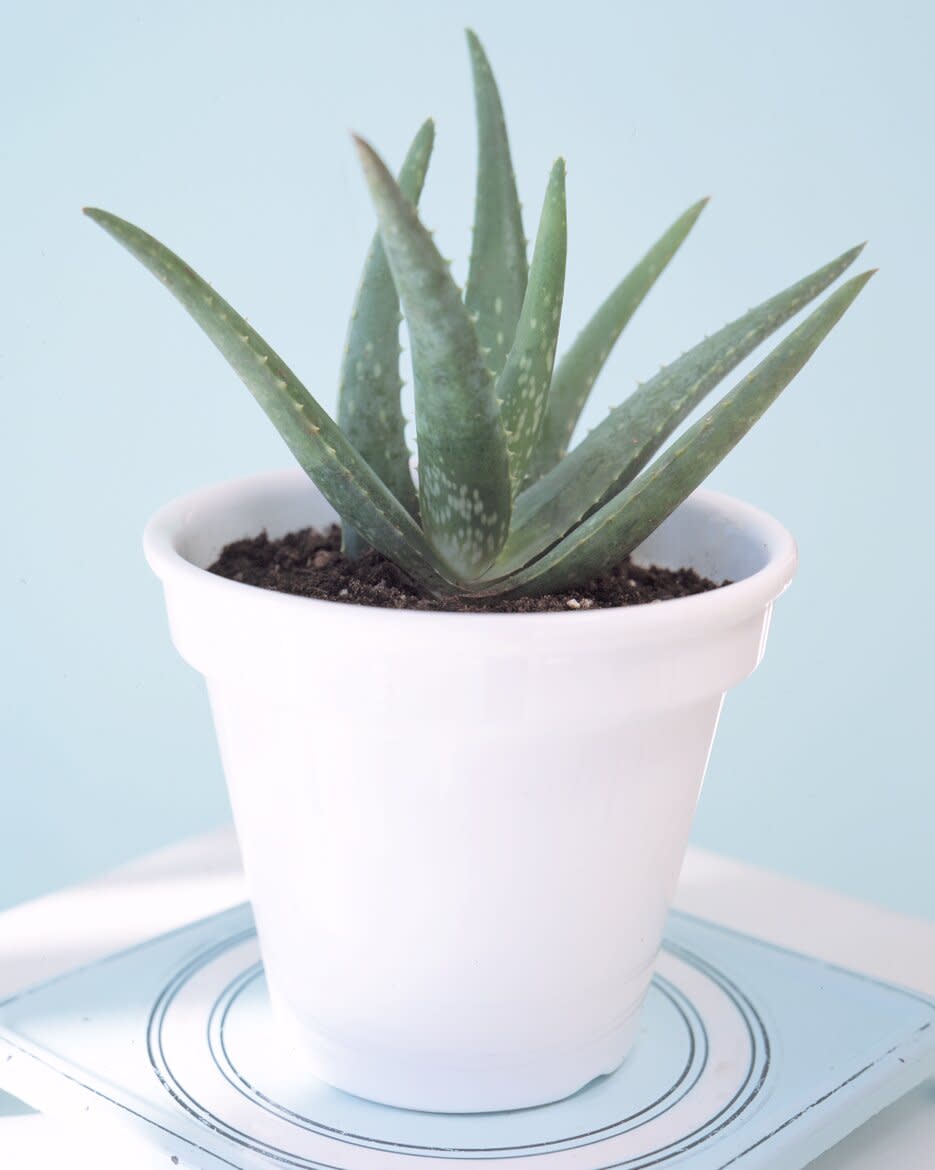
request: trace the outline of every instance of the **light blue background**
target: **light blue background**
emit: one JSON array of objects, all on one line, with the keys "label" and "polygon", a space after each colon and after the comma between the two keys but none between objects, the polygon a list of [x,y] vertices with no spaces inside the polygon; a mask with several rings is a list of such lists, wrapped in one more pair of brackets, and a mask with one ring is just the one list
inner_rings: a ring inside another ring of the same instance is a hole
[{"label": "light blue background", "polygon": [[265,333],[327,405],[332,405],[345,322],[373,220],[345,131],[364,131],[394,163],[424,115],[437,117],[439,139],[423,207],[449,256],[468,254],[475,134],[462,26],[478,28],[501,79],[531,234],[550,162],[559,151],[569,160],[570,231],[565,342],[601,296],[671,220],[702,194],[715,196],[692,237],[635,320],[600,383],[588,416],[595,421],[640,378],[734,315],[867,236],[866,260],[882,271],[803,375],[711,481],[776,513],[798,536],[803,564],[795,587],[777,608],[769,653],[758,674],[729,698],[694,833],[699,843],[910,912],[934,916],[933,841],[931,425],[935,185],[931,7],[920,3],[539,3],[429,3],[35,0],[6,12],[1,90],[0,362],[3,419],[2,632],[3,803],[0,904],[12,903],[221,821],[228,812],[201,683],[170,648],[158,588],[141,559],[139,533],[148,514],[169,497],[204,483],[288,462],[278,438],[220,358],[157,284],[78,212],[92,202],[144,224],[190,260]]}]

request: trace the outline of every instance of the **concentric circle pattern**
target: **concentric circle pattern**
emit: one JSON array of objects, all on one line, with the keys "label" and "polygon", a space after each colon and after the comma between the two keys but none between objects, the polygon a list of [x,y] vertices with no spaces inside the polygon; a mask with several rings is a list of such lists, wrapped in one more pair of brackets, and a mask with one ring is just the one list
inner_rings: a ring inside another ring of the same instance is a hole
[{"label": "concentric circle pattern", "polygon": [[735,1122],[759,1094],[769,1069],[769,1039],[754,1006],[729,980],[703,960],[673,945],[664,949],[645,1006],[640,1037],[632,1054],[614,1075],[600,1078],[569,1099],[541,1108],[486,1115],[438,1115],[391,1109],[344,1094],[308,1077],[289,1052],[279,1046],[272,1023],[255,933],[251,929],[228,938],[190,961],[165,987],[151,1013],[148,1038],[150,1059],[165,1088],[184,1109],[241,1148],[266,1155],[273,1163],[310,1170],[376,1170],[405,1164],[425,1170],[453,1160],[482,1163],[489,1170],[522,1157],[524,1170],[555,1164],[552,1154],[563,1151],[562,1167],[587,1170],[660,1166],[703,1144]]}]

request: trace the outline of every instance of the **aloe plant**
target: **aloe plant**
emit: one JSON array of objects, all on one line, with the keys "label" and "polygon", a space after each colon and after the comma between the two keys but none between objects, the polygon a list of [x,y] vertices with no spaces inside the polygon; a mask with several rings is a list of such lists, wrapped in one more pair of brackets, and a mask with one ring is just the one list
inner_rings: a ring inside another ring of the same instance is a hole
[{"label": "aloe plant", "polygon": [[[609,295],[557,365],[555,355],[563,302],[566,253],[565,166],[559,159],[549,175],[532,255],[528,256],[502,105],[489,61],[476,35],[468,33],[479,134],[474,243],[463,294],[416,209],[434,144],[434,126],[426,122],[415,137],[397,180],[367,142],[355,139],[379,227],[367,258],[348,334],[340,385],[338,419],[335,423],[267,343],[203,279],[151,235],[106,211],[85,210],[167,286],[216,345],[271,419],[297,460],[341,516],[345,553],[356,558],[371,545],[400,566],[421,588],[440,597],[539,594],[572,587],[622,561],[698,486],[792,380],[873,274],[867,271],[840,285],[695,424],[658,453],[697,406],[758,346],[836,281],[862,250],[854,247],[706,338],[636,390],[569,452],[570,441],[587,398],[621,332],[693,228],[708,200],[697,202],[673,223]],[[418,478],[413,479],[400,399],[399,327],[406,320],[414,377]]]}]

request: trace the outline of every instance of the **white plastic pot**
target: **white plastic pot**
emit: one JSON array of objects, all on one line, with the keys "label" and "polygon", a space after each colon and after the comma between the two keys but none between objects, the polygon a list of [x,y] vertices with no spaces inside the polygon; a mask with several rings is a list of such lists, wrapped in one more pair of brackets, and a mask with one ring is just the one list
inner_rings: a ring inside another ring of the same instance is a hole
[{"label": "white plastic pot", "polygon": [[341,1089],[396,1106],[453,1112],[513,1109],[559,1099],[621,1063],[635,1037],[725,691],[753,671],[763,652],[773,602],[794,576],[797,552],[788,531],[760,510],[712,492],[698,491],[642,546],[638,560],[688,567],[732,585],[694,597],[629,608],[542,614],[463,614],[386,610],[280,595],[205,573],[224,543],[267,530],[272,537],[335,516],[301,471],[254,477],[194,492],[159,511],[145,531],[146,558],[164,584],[172,635],[178,650],[207,680],[274,1011],[290,1044],[301,1050],[311,1072]]}]

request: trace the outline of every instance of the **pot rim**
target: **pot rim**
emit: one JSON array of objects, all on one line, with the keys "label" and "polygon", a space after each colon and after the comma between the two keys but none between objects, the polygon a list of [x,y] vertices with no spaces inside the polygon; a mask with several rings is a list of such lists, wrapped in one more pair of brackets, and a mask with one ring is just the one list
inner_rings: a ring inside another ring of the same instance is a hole
[{"label": "pot rim", "polygon": [[634,635],[652,635],[662,627],[731,624],[769,605],[789,586],[798,562],[796,542],[786,527],[766,512],[731,495],[699,487],[688,499],[723,518],[762,545],[767,559],[762,568],[745,577],[705,593],[640,605],[536,613],[466,612],[384,608],[284,594],[218,576],[188,560],[178,549],[184,533],[197,525],[199,514],[215,513],[222,507],[236,508],[239,502],[258,494],[273,494],[301,486],[319,492],[299,467],[238,477],[199,488],[172,499],[153,514],[143,530],[143,547],[147,562],[166,587],[177,586],[213,593],[219,600],[288,613],[296,621],[328,615],[328,621],[375,624],[408,623],[424,631],[429,622],[450,631],[468,626],[476,633],[481,623],[488,628],[510,622],[522,624],[524,632],[537,634],[543,622],[554,635],[574,621],[578,630],[595,636],[603,628]]}]

